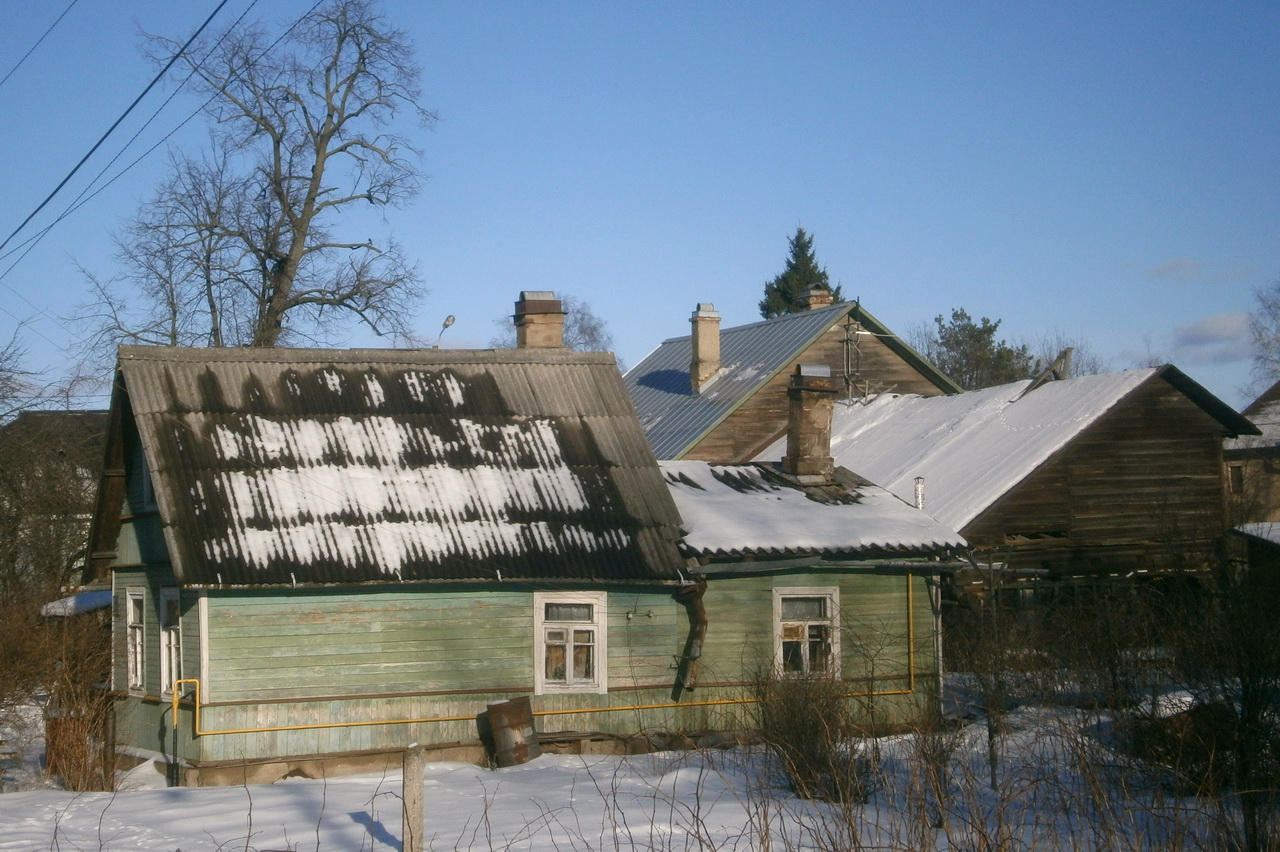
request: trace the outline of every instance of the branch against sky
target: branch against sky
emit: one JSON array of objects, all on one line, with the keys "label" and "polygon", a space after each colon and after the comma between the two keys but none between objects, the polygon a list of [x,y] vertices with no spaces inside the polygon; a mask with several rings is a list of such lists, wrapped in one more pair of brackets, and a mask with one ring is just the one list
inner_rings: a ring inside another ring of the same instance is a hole
[{"label": "branch against sky", "polygon": [[[342,233],[369,212],[404,205],[418,193],[422,179],[417,150],[391,127],[404,111],[428,126],[436,117],[419,106],[419,74],[406,36],[383,20],[369,0],[332,0],[300,20],[281,37],[259,25],[220,34],[183,55],[211,125],[212,150],[202,155],[172,153],[169,176],[115,237],[121,274],[107,281],[90,275],[89,342],[138,342],[162,345],[261,346],[324,338],[334,326],[353,319],[381,335],[410,335],[411,304],[421,294],[417,270],[394,241],[369,237],[370,224],[356,234]],[[180,43],[152,36],[148,47],[157,60],[169,57]]]},{"label": "branch against sky", "polygon": [[1280,277],[1269,284],[1254,290],[1254,307],[1249,316],[1249,326],[1253,347],[1253,363],[1252,372],[1255,383],[1264,389],[1280,378]]}]

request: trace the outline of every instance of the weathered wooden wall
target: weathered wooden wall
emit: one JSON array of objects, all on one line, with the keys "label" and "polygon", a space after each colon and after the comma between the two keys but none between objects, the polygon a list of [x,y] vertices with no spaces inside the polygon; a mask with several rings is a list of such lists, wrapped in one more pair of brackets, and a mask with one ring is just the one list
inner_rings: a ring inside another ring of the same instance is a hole
[{"label": "weathered wooden wall", "polygon": [[1197,567],[1209,554],[1213,540],[1225,530],[1220,424],[1170,384],[1157,380],[1140,388],[960,532],[986,557],[1020,568],[1044,568],[1056,574],[1105,574],[1178,567]]},{"label": "weathered wooden wall", "polygon": [[[475,739],[475,717],[491,702],[533,693],[533,591],[457,588],[362,588],[339,590],[209,591],[207,605],[210,649],[201,724],[209,734],[192,740],[191,708],[185,703],[180,713],[177,752],[188,761],[207,764],[280,757],[399,749],[411,742],[436,743]],[[843,670],[855,695],[876,693],[877,723],[902,722],[917,718],[936,694],[935,632],[929,590],[924,578],[865,574],[812,573],[713,579],[705,597],[709,627],[698,686],[673,703],[671,692],[689,628],[687,610],[663,589],[612,589],[608,599],[609,693],[532,696],[539,730],[633,734],[646,731],[697,731],[740,728],[751,724],[751,680],[768,671],[773,639],[772,595],[775,587],[836,587],[840,590]],[[149,693],[126,702],[118,716],[121,740],[140,748],[173,753],[168,704]],[[193,598],[183,620],[185,652],[197,643],[199,609]],[[911,590],[914,634],[908,632],[908,586]],[[188,676],[198,676],[198,657],[187,660]]]},{"label": "weathered wooden wall", "polygon": [[[787,386],[794,364],[772,378],[749,399],[685,453],[684,458],[717,462],[748,461],[785,432],[788,412]],[[854,380],[869,382],[870,391],[910,393],[933,397],[944,392],[877,338],[869,335],[857,335],[857,351],[850,356],[850,365],[846,368],[846,330],[841,323],[831,327],[795,360],[796,364],[824,364],[830,367],[833,376],[843,377],[852,371]],[[855,394],[861,396],[864,390],[858,389]]]}]

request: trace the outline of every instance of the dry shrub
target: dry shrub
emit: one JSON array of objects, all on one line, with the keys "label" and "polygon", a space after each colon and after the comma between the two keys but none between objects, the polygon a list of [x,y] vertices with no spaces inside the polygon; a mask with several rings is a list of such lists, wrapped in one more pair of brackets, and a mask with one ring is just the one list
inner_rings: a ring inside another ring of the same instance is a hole
[{"label": "dry shrub", "polygon": [[801,677],[767,676],[756,683],[756,725],[762,739],[777,756],[791,788],[801,797],[846,803],[866,801],[872,769],[870,758],[857,753],[850,740],[858,734],[856,708],[849,697],[849,686],[837,677],[810,675]]}]

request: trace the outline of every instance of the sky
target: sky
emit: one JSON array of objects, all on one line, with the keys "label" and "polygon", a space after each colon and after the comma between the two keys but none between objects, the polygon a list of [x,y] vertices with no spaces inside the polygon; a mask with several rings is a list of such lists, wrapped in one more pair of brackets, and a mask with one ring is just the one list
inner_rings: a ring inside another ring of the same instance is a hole
[{"label": "sky", "polygon": [[[1256,290],[1280,279],[1280,4],[1265,2],[881,2],[590,3],[385,0],[380,9],[413,40],[422,70],[423,104],[440,115],[433,128],[401,125],[421,149],[428,181],[412,206],[387,211],[385,222],[419,265],[428,293],[411,319],[421,338],[454,347],[487,346],[521,290],[550,290],[583,298],[608,325],[620,360],[633,365],[665,338],[686,334],[697,302],[713,302],[728,326],[756,321],[764,283],[782,270],[791,233],[804,226],[833,282],[900,335],[956,308],[1001,321],[1000,336],[1012,342],[1077,341],[1112,369],[1169,361],[1237,408],[1252,400],[1247,319]],[[16,229],[149,83],[156,70],[140,51],[141,31],[184,39],[217,5],[133,0],[60,0],[35,6],[0,0],[0,111],[0,240]],[[168,145],[195,153],[207,144],[207,128],[197,116],[163,142],[198,106],[191,96],[158,85],[50,204],[0,254],[0,341],[18,333],[30,367],[53,379],[69,371],[88,289],[85,271],[107,279],[118,272],[110,237],[164,176]],[[228,0],[214,26],[245,13],[283,30],[312,0]],[[159,146],[31,244],[23,242],[53,222],[101,172],[109,179],[153,146]],[[354,327],[339,345],[382,345]]]}]

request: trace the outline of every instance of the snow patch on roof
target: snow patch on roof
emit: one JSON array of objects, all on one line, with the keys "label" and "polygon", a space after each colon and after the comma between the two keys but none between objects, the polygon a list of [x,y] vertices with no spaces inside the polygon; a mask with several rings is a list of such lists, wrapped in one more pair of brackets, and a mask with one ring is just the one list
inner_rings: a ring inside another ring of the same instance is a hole
[{"label": "snow patch on roof", "polygon": [[685,545],[696,552],[717,555],[760,553],[834,553],[879,550],[934,552],[966,546],[962,536],[879,487],[868,485],[849,490],[846,502],[822,502],[766,473],[756,464],[713,464],[697,461],[658,461],[686,528]]},{"label": "snow patch on roof", "polygon": [[[464,418],[453,421],[450,436],[438,435],[426,427],[380,417],[279,421],[251,415],[237,429],[219,424],[212,438],[225,468],[215,478],[216,501],[227,506],[233,519],[225,536],[204,541],[204,555],[213,562],[238,556],[259,569],[280,562],[372,562],[391,575],[410,560],[517,555],[529,552],[559,553],[572,546],[592,552],[627,546],[627,535],[620,530],[594,531],[571,521],[592,508],[582,484],[564,460],[552,422],[536,419],[517,424],[490,425]],[[530,514],[550,510],[569,522],[555,525],[527,519]],[[410,464],[407,455],[424,452],[438,461]],[[446,460],[462,456],[473,460],[469,466],[455,466]]]}]

